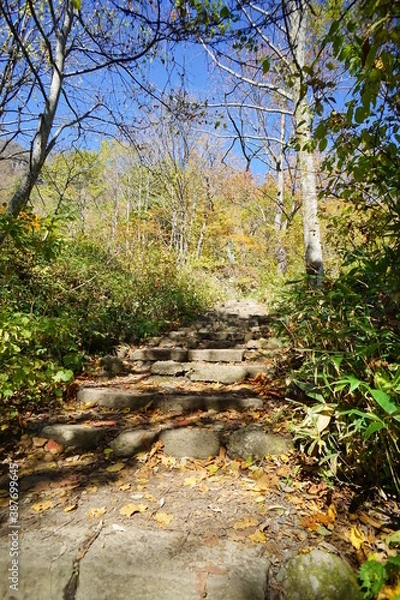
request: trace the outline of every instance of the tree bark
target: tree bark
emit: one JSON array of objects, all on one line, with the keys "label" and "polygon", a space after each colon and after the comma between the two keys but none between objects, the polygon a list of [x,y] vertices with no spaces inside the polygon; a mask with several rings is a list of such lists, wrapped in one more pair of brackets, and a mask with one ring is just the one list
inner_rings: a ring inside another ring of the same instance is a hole
[{"label": "tree bark", "polygon": [[318,215],[318,207],[317,186],[314,157],[310,147],[311,137],[311,116],[309,100],[306,95],[307,91],[303,84],[303,70],[306,64],[306,40],[308,28],[308,10],[305,0],[294,1],[290,0],[287,5],[288,9],[289,39],[296,68],[294,89],[295,95],[295,107],[294,114],[296,125],[297,141],[299,148],[298,152],[302,199],[304,242],[304,253],[305,269],[312,285],[321,285],[324,270],[319,220]]},{"label": "tree bark", "polygon": [[[73,17],[73,0],[66,0],[63,23],[56,35],[57,39],[54,51],[54,60],[52,66],[52,75],[48,93],[45,97],[45,106],[43,114],[40,116],[37,131],[32,143],[28,169],[20,184],[8,203],[7,212],[8,217],[16,218],[27,205],[33,188],[37,181],[47,156],[53,147],[55,139],[49,140],[60,97],[62,86],[67,40],[71,30]],[[0,231],[0,247],[4,241],[6,235],[5,231]]]}]

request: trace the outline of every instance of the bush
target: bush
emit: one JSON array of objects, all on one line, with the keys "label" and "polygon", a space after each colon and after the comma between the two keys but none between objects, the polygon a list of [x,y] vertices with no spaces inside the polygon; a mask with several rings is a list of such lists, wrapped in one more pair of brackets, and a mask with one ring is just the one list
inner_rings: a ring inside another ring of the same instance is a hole
[{"label": "bush", "polygon": [[27,401],[43,399],[51,395],[62,395],[62,389],[82,367],[86,353],[92,352],[108,352],[119,342],[130,342],[155,334],[175,321],[192,319],[211,300],[207,286],[199,283],[186,272],[179,271],[172,255],[149,250],[130,264],[125,264],[119,258],[85,239],[63,239],[53,235],[45,237],[40,224],[30,216],[26,216],[4,245],[0,260],[0,399],[8,412]]},{"label": "bush", "polygon": [[368,263],[361,263],[341,275],[334,281],[326,280],[322,289],[310,290],[306,285],[298,283],[292,287],[280,306],[278,326],[280,334],[290,338],[297,364],[292,376],[292,390],[296,390],[314,402],[298,406],[303,419],[293,425],[294,434],[304,450],[320,459],[322,465],[329,466],[331,474],[345,475],[352,481],[367,487],[380,485],[400,493],[400,481],[396,469],[399,453],[400,427],[400,330],[397,315],[400,309],[390,290],[390,281],[387,288],[377,275],[378,265],[371,271]]}]

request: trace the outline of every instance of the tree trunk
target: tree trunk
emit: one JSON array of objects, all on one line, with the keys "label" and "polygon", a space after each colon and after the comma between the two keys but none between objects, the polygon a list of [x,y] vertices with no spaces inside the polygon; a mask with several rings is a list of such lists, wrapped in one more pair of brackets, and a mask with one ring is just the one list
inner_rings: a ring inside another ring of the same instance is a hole
[{"label": "tree trunk", "polygon": [[295,109],[294,113],[296,125],[297,140],[299,147],[298,155],[302,198],[304,241],[304,252],[305,268],[311,284],[318,285],[322,282],[323,272],[323,262],[318,209],[317,185],[314,156],[309,147],[311,139],[311,120],[309,100],[306,95],[307,91],[303,86],[303,69],[306,64],[306,39],[308,27],[308,10],[305,0],[299,0],[295,2],[291,0],[288,4],[288,17],[290,42],[296,67],[294,90]]},{"label": "tree trunk", "polygon": [[[45,98],[45,105],[43,113],[39,119],[36,135],[33,141],[31,150],[28,170],[9,202],[7,209],[7,215],[13,218],[18,217],[19,213],[25,208],[28,202],[33,188],[37,181],[46,158],[55,143],[55,139],[49,142],[50,136],[58,106],[62,86],[67,39],[71,30],[73,15],[73,0],[66,0],[63,24],[61,28],[56,34],[57,38],[52,65],[52,75],[48,94]],[[0,231],[0,247],[6,236],[5,231]]]}]

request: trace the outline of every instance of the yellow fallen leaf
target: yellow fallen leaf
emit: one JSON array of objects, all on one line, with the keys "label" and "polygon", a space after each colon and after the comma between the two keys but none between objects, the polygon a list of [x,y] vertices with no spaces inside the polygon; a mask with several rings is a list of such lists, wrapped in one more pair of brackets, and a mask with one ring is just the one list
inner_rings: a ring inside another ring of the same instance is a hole
[{"label": "yellow fallen leaf", "polygon": [[214,464],[207,466],[207,470],[210,474],[214,474],[219,470],[219,466],[215,464]]},{"label": "yellow fallen leaf", "polygon": [[246,516],[239,521],[234,523],[233,527],[237,530],[249,528],[247,527],[253,527],[257,526],[259,521],[256,518],[252,517]]},{"label": "yellow fallen leaf", "polygon": [[95,485],[88,487],[87,490],[89,493],[96,493],[98,491],[98,487]]},{"label": "yellow fallen leaf", "polygon": [[124,468],[125,466],[125,464],[121,462],[116,462],[118,463],[113,464],[106,468],[106,471],[110,473],[113,473],[118,472]]},{"label": "yellow fallen leaf", "polygon": [[78,505],[79,504],[76,503],[69,505],[64,508],[64,512],[70,512],[76,509]]},{"label": "yellow fallen leaf", "polygon": [[163,512],[159,512],[154,515],[154,519],[158,524],[161,528],[168,525],[172,522],[173,518],[173,516],[169,514]]},{"label": "yellow fallen leaf", "polygon": [[147,505],[141,504],[129,503],[121,508],[119,512],[121,516],[127,516],[129,517],[136,513],[142,513],[146,511],[148,507]]},{"label": "yellow fallen leaf", "polygon": [[250,540],[256,543],[265,543],[267,539],[265,534],[261,531],[260,532],[259,530],[254,533],[248,536]]},{"label": "yellow fallen leaf", "polygon": [[184,479],[184,486],[189,487],[194,487],[197,483],[197,479],[195,476],[191,476]]},{"label": "yellow fallen leaf", "polygon": [[349,535],[350,541],[353,546],[357,550],[359,550],[363,545],[366,540],[363,535],[357,527],[352,527]]},{"label": "yellow fallen leaf", "polygon": [[88,517],[91,518],[97,518],[106,514],[107,510],[108,509],[104,506],[100,508],[91,508],[88,513]]},{"label": "yellow fallen leaf", "polygon": [[204,493],[207,493],[209,491],[209,487],[205,484],[201,484],[198,489],[200,489],[198,490]]},{"label": "yellow fallen leaf", "polygon": [[119,490],[122,491],[126,491],[130,490],[131,486],[131,484],[129,483],[124,484],[120,485]]},{"label": "yellow fallen leaf", "polygon": [[53,502],[49,500],[49,501],[34,503],[36,504],[31,505],[31,509],[37,512],[42,512],[47,510],[53,507]]},{"label": "yellow fallen leaf", "polygon": [[337,515],[337,511],[335,505],[331,503],[328,509],[327,514],[331,522],[334,522]]}]

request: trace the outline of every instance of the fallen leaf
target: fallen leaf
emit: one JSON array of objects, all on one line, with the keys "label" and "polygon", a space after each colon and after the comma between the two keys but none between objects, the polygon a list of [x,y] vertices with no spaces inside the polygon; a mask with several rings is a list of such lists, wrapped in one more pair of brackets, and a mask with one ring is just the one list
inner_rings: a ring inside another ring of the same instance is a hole
[{"label": "fallen leaf", "polygon": [[173,516],[169,514],[162,512],[160,512],[155,514],[153,518],[157,522],[160,527],[164,527],[168,525],[172,522],[173,518]]},{"label": "fallen leaf", "polygon": [[215,464],[211,465],[210,464],[207,468],[207,470],[210,474],[214,474],[219,470],[219,466]]},{"label": "fallen leaf", "polygon": [[141,504],[129,503],[121,508],[118,513],[123,516],[127,516],[129,517],[136,513],[141,513],[145,512],[148,508],[148,506],[143,504]]},{"label": "fallen leaf", "polygon": [[124,484],[120,485],[119,490],[122,491],[127,491],[131,489],[131,484],[129,483]]},{"label": "fallen leaf", "polygon": [[248,536],[248,538],[252,541],[256,543],[265,543],[267,539],[266,535],[261,531],[260,532],[259,530],[254,533]]},{"label": "fallen leaf", "polygon": [[107,510],[106,506],[104,506],[100,508],[93,508],[89,509],[88,513],[88,517],[91,518],[97,518],[106,514]]},{"label": "fallen leaf", "polygon": [[259,521],[256,518],[252,517],[246,516],[239,521],[235,522],[233,526],[235,530],[239,530],[248,528],[249,527],[253,527],[257,526]]},{"label": "fallen leaf", "polygon": [[350,532],[349,534],[349,538],[351,543],[356,550],[359,550],[367,540],[366,539],[357,527],[352,527]]},{"label": "fallen leaf", "polygon": [[38,437],[33,437],[32,440],[34,446],[37,447],[42,447],[49,441],[48,438]]},{"label": "fallen leaf", "polygon": [[76,501],[75,503],[68,505],[64,508],[64,512],[70,512],[76,509],[77,509],[78,505]]},{"label": "fallen leaf", "polygon": [[64,449],[62,445],[59,444],[55,441],[51,439],[49,440],[48,440],[45,446],[45,450],[50,453],[53,454],[58,454],[62,453]]},{"label": "fallen leaf", "polygon": [[106,471],[110,473],[113,473],[118,472],[124,468],[125,466],[125,464],[121,462],[116,462],[118,463],[115,463],[106,468]]},{"label": "fallen leaf", "polygon": [[184,479],[184,486],[189,487],[194,487],[198,482],[197,477],[193,476],[192,476]]},{"label": "fallen leaf", "polygon": [[53,502],[49,500],[50,501],[40,502],[36,503],[31,505],[31,509],[37,512],[42,512],[47,510],[53,507]]}]

